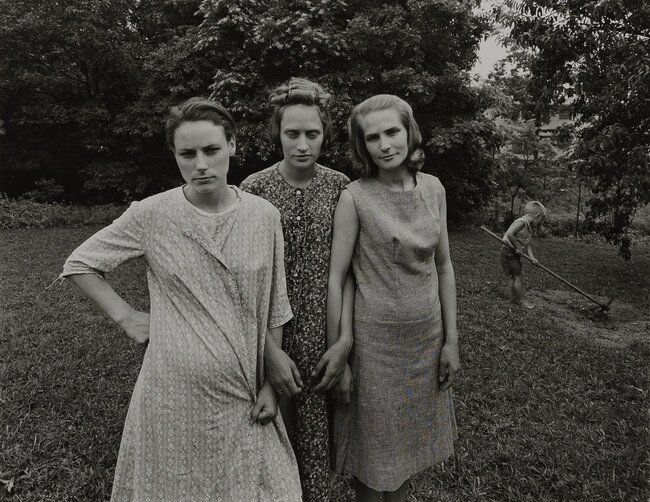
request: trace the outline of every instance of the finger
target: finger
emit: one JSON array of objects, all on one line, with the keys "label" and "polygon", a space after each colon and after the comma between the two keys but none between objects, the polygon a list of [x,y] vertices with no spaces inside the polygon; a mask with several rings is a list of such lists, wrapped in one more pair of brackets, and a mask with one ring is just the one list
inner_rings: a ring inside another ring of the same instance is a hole
[{"label": "finger", "polygon": [[328,390],[334,387],[339,383],[342,375],[331,374],[333,375],[330,375],[330,380],[328,384],[327,385],[327,390]]},{"label": "finger", "polygon": [[440,362],[439,373],[439,382],[442,382],[447,378],[448,364],[446,361],[441,360]]},{"label": "finger", "polygon": [[258,416],[257,420],[261,425],[265,425],[269,423],[274,418],[275,414],[271,413],[268,409],[264,408]]},{"label": "finger", "polygon": [[349,404],[350,402],[350,388],[349,385],[346,389],[345,387],[341,393],[341,402],[345,404]]},{"label": "finger", "polygon": [[323,369],[326,365],[327,364],[327,360],[323,357],[322,357],[313,369],[311,375],[312,378],[318,375]]},{"label": "finger", "polygon": [[282,388],[284,395],[289,396],[289,397],[294,396],[300,393],[301,389],[292,378],[292,379],[284,384]]},{"label": "finger", "polygon": [[263,404],[262,404],[261,400],[257,400],[252,409],[250,414],[250,418],[253,423],[258,420],[260,414],[263,408]]},{"label": "finger", "polygon": [[331,380],[331,376],[326,372],[321,380],[317,385],[313,387],[313,391],[315,392],[319,392],[329,388],[331,387],[329,385]]},{"label": "finger", "polygon": [[450,364],[448,374],[448,379],[450,386],[453,385],[454,382],[456,378],[458,372],[458,368]]},{"label": "finger", "polygon": [[293,376],[293,378],[296,384],[299,388],[303,388],[303,383],[299,372],[295,364],[292,364],[291,369]]}]

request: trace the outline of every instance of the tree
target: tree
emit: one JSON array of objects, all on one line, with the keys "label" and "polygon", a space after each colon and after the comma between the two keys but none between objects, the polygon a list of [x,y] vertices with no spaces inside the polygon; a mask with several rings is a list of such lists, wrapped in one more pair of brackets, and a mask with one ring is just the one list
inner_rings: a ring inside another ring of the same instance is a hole
[{"label": "tree", "polygon": [[[183,74],[179,70],[180,61],[186,62],[193,49],[184,34],[200,21],[194,17],[199,1],[147,0],[67,0],[45,1],[0,0],[0,115],[4,121],[5,132],[0,149],[3,171],[3,190],[14,196],[52,185],[63,185],[67,200],[114,201],[140,197],[170,184],[176,173],[171,167],[162,139],[161,115],[168,109],[169,101],[178,97],[168,88],[188,89],[195,82],[191,78],[179,83],[191,70]],[[207,70],[191,61],[189,68]],[[164,80],[168,87],[163,93],[159,84]],[[202,84],[205,93],[208,76]]]},{"label": "tree", "polygon": [[628,230],[638,208],[650,203],[650,6],[645,0],[559,0],[552,2],[545,0],[505,0],[501,17],[511,28],[510,39],[513,43],[532,52],[530,90],[541,110],[569,99],[580,121],[575,159],[579,173],[593,181],[592,194],[588,201],[587,219],[590,226],[609,241],[620,246],[620,255],[629,260],[632,240]]},{"label": "tree", "polygon": [[294,75],[314,79],[334,94],[333,118],[336,133],[321,162],[352,175],[345,126],[352,105],[375,93],[395,93],[411,103],[423,132],[428,159],[425,169],[439,176],[447,188],[450,219],[458,219],[489,199],[494,171],[492,152],[500,140],[491,121],[482,116],[488,101],[481,90],[471,85],[469,74],[479,42],[488,27],[487,18],[472,14],[473,0],[408,0],[380,3],[371,0],[287,1],[273,0],[53,0],[0,0],[0,115],[5,132],[0,145],[4,189],[12,196],[28,193],[42,197],[62,195],[55,187],[62,186],[67,200],[126,200],[150,194],[178,183],[178,175],[163,140],[162,120],[170,106],[190,96],[211,94],[233,112],[238,122],[238,153],[232,164],[230,179],[234,184],[278,158],[267,136],[268,92]]},{"label": "tree", "polygon": [[206,0],[199,6],[203,17],[198,48],[216,70],[212,86],[213,96],[234,112],[240,125],[239,175],[243,177],[268,165],[277,157],[270,144],[266,131],[269,109],[267,103],[268,91],[293,76],[310,78],[320,83],[334,95],[332,114],[336,136],[323,159],[324,163],[352,175],[350,160],[347,156],[345,124],[352,106],[373,94],[394,93],[411,103],[423,133],[428,160],[425,168],[439,176],[447,188],[451,219],[457,218],[478,207],[489,197],[493,170],[491,151],[498,139],[493,124],[481,115],[485,105],[481,92],[470,85],[468,73],[476,57],[477,46],[488,25],[486,20],[472,13],[470,2],[446,0],[406,1],[383,3],[367,0],[296,1]]},{"label": "tree", "polygon": [[502,192],[507,196],[510,209],[507,224],[511,223],[515,217],[515,201],[524,197],[531,197],[535,190],[535,183],[533,175],[537,161],[538,141],[537,130],[533,121],[514,121],[503,119],[498,122],[499,131],[504,136],[504,145],[496,155],[497,163],[499,167],[496,178],[496,182]]}]

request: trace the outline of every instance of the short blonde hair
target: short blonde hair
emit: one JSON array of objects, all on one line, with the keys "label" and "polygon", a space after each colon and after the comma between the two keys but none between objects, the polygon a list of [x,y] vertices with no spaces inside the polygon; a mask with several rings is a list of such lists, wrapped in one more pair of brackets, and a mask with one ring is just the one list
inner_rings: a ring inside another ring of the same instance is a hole
[{"label": "short blonde hair", "polygon": [[538,201],[531,201],[526,204],[524,211],[525,214],[542,214],[545,218],[547,215],[547,211],[545,207]]},{"label": "short blonde hair", "polygon": [[422,141],[422,137],[418,125],[415,120],[411,106],[404,100],[394,95],[381,94],[370,97],[354,107],[348,121],[348,130],[349,142],[354,158],[361,164],[360,177],[370,177],[376,175],[378,170],[366,147],[364,136],[360,121],[361,117],[373,112],[391,109],[395,109],[400,117],[400,121],[407,131],[408,145],[409,168],[416,171],[422,167],[424,160],[424,153],[419,147]]}]

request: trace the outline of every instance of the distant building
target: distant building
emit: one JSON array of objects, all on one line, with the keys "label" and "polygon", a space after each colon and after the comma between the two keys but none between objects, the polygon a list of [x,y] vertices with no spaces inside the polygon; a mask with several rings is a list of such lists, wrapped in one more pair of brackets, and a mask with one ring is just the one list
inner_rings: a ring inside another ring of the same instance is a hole
[{"label": "distant building", "polygon": [[560,106],[549,116],[548,120],[543,121],[541,126],[538,129],[538,136],[541,138],[553,138],[561,127],[574,124],[577,118],[570,106]]}]

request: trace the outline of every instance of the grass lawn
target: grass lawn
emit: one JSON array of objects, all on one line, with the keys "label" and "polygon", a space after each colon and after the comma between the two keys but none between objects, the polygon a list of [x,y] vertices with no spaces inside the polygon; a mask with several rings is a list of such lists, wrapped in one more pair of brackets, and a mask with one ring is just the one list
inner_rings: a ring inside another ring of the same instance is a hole
[{"label": "grass lawn", "polygon": [[[647,241],[634,249],[631,263],[617,258],[616,249],[594,240],[581,241],[551,238],[534,240],[533,247],[541,262],[602,301],[614,296],[608,316],[592,310],[590,302],[541,270],[525,265],[525,282],[537,307],[529,312],[512,307],[506,300],[505,282],[497,263],[498,245],[480,231],[451,233],[451,244],[457,279],[462,372],[454,391],[459,434],[454,458],[417,476],[409,489],[410,501],[646,501],[648,496],[648,380],[650,368],[650,336],[648,332],[650,245]],[[69,284],[50,286],[71,250],[93,232],[93,228],[3,231],[0,235],[2,246],[0,347],[0,500],[25,501],[108,500],[124,418],[144,349],[134,345]],[[126,299],[139,308],[148,308],[143,262],[133,262],[110,276],[111,282]],[[335,501],[352,500],[348,478],[336,482]]]}]

